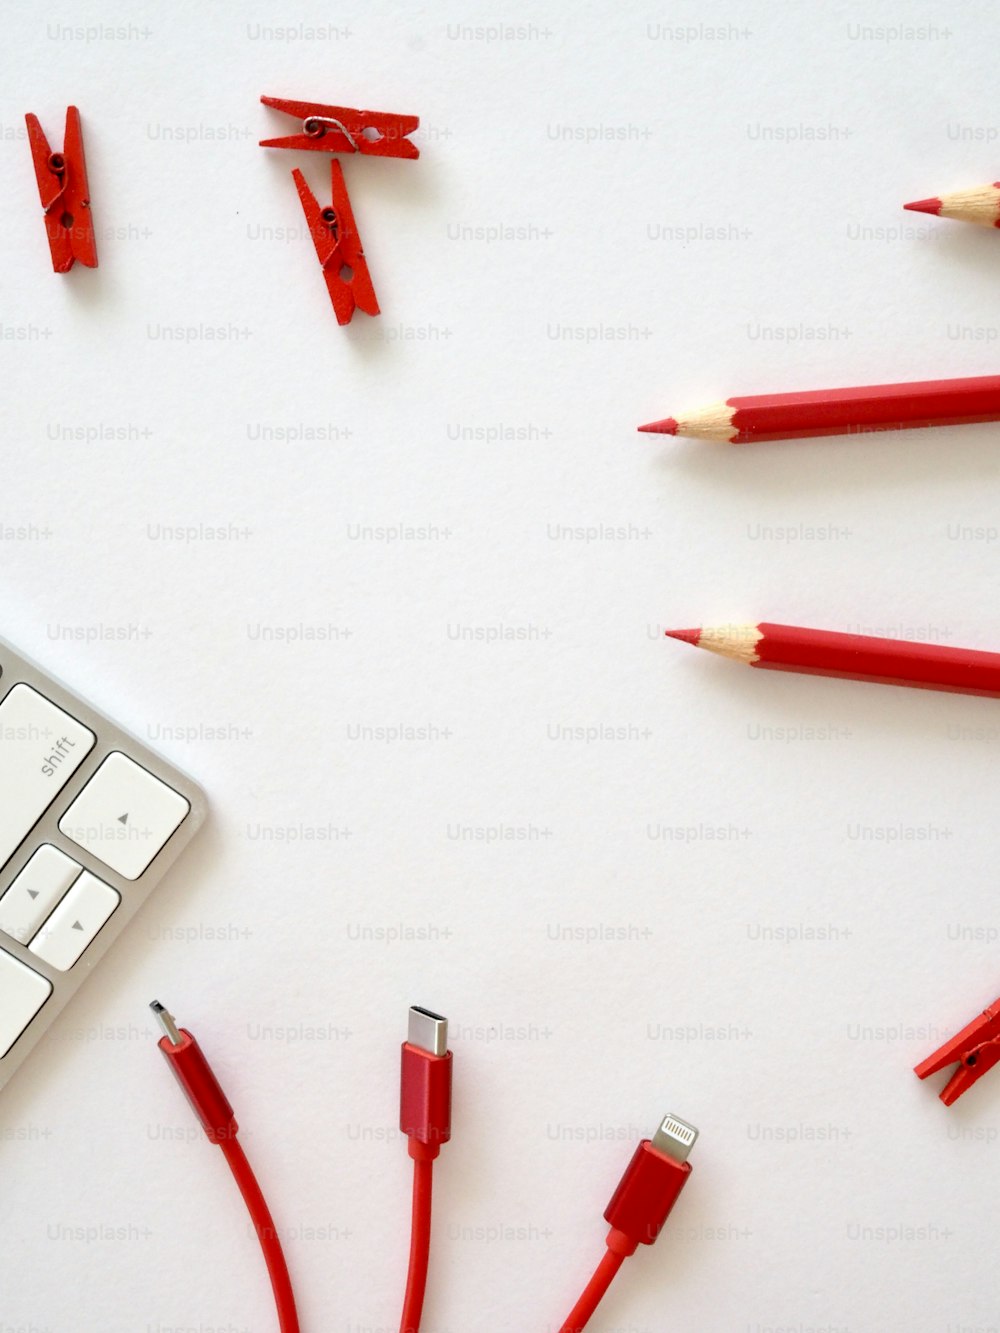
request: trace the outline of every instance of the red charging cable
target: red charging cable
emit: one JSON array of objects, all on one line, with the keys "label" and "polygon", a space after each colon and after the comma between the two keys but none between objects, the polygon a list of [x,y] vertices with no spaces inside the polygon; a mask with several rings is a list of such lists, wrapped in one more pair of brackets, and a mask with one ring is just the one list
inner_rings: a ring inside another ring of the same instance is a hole
[{"label": "red charging cable", "polygon": [[245,1202],[263,1252],[273,1290],[281,1333],[301,1333],[294,1295],[280,1239],[268,1205],[250,1164],[237,1138],[238,1126],[232,1107],[200,1047],[190,1032],[178,1028],[173,1018],[159,1002],[153,1002],[151,1007],[165,1033],[158,1045],[198,1117],[209,1140],[221,1148]]},{"label": "red charging cable", "polygon": [[[419,1333],[428,1278],[432,1211],[433,1163],[451,1136],[452,1058],[447,1046],[447,1019],[415,1005],[410,1009],[408,1037],[401,1050],[400,1123],[414,1165],[410,1253],[400,1333]],[[692,1172],[687,1159],[699,1133],[696,1128],[672,1115],[666,1115],[651,1139],[641,1141],[603,1215],[610,1225],[606,1252],[558,1333],[582,1333],[627,1257],[642,1244],[653,1244]],[[158,1044],[211,1142],[220,1147],[238,1185],[260,1241],[274,1293],[281,1333],[299,1333],[300,1328],[288,1269],[275,1224],[260,1186],[237,1138],[238,1126],[232,1107],[193,1035],[177,1026],[163,1006],[156,1002],[151,1006],[165,1034]]]},{"label": "red charging cable", "polygon": [[414,1005],[409,1012],[408,1038],[401,1050],[400,1107],[400,1130],[407,1137],[409,1154],[414,1164],[410,1250],[407,1279],[399,1333],[419,1333],[428,1274],[431,1231],[433,1166],[442,1146],[451,1136],[452,1058],[447,1039],[447,1018]]},{"label": "red charging cable", "polygon": [[560,1327],[560,1333],[582,1333],[624,1262],[642,1244],[653,1244],[691,1173],[687,1158],[698,1135],[697,1129],[669,1113],[650,1140],[643,1140],[638,1146],[604,1214],[611,1227],[606,1240],[607,1251],[566,1320]]}]

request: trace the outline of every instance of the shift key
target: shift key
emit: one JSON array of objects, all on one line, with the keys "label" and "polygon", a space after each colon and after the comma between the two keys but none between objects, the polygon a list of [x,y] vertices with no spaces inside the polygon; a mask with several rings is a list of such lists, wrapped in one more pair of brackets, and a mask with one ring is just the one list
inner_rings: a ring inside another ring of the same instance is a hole
[{"label": "shift key", "polygon": [[82,762],[95,743],[95,736],[91,731],[28,685],[20,683],[13,686],[0,704],[0,868],[6,863]]}]

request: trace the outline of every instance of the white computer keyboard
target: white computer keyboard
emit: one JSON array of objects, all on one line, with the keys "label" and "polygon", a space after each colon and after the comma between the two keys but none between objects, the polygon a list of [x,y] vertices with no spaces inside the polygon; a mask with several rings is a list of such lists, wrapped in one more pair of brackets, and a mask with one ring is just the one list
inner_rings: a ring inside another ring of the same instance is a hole
[{"label": "white computer keyboard", "polygon": [[6,1083],[68,1000],[114,941],[205,818],[205,796],[192,781],[0,640],[0,1088]]}]

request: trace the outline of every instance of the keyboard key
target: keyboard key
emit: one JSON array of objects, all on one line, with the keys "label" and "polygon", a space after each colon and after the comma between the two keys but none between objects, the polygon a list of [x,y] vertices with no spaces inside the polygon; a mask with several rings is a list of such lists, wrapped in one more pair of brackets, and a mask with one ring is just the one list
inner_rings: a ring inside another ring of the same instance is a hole
[{"label": "keyboard key", "polygon": [[122,753],[110,754],[61,819],[58,827],[64,834],[126,879],[135,880],[140,876],[188,814],[191,807],[185,798]]},{"label": "keyboard key", "polygon": [[0,929],[24,945],[28,942],[80,873],[82,867],[52,845],[44,844],[34,854],[0,900]]},{"label": "keyboard key", "polygon": [[85,870],[56,908],[30,945],[30,951],[57,970],[66,971],[72,968],[117,908],[121,900],[118,892]]},{"label": "keyboard key", "polygon": [[6,1055],[45,1003],[53,989],[51,982],[5,951],[0,950],[0,1060]]},{"label": "keyboard key", "polygon": [[13,686],[0,704],[0,867],[7,861],[82,762],[96,741],[93,733],[26,684],[20,683]]}]

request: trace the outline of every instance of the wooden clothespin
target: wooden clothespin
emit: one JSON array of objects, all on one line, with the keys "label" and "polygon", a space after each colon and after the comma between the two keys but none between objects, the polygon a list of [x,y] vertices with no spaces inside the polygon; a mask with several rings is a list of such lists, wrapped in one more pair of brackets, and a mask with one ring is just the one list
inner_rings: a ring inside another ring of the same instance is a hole
[{"label": "wooden clothespin", "polygon": [[80,115],[76,106],[69,106],[66,115],[63,152],[52,151],[37,117],[31,113],[25,115],[27,130],[40,197],[45,214],[46,229],[54,272],[68,272],[77,260],[86,267],[97,268],[98,262],[86,169]]},{"label": "wooden clothespin", "polygon": [[957,1099],[1000,1061],[1000,1000],[996,1000],[953,1038],[947,1042],[914,1069],[921,1080],[954,1063],[958,1065],[939,1097],[947,1105],[953,1104]]},{"label": "wooden clothespin", "polygon": [[376,156],[416,159],[420,151],[407,137],[419,127],[419,118],[287,99],[280,99],[262,96],[261,103],[302,120],[299,133],[261,141],[259,146],[324,152],[355,153]]},{"label": "wooden clothespin", "polygon": [[292,173],[338,322],[342,325],[349,323],[356,308],[372,316],[379,315],[379,307],[351,207],[340,163],[333,157],[331,164],[332,201],[329,206],[321,207],[298,168]]}]

